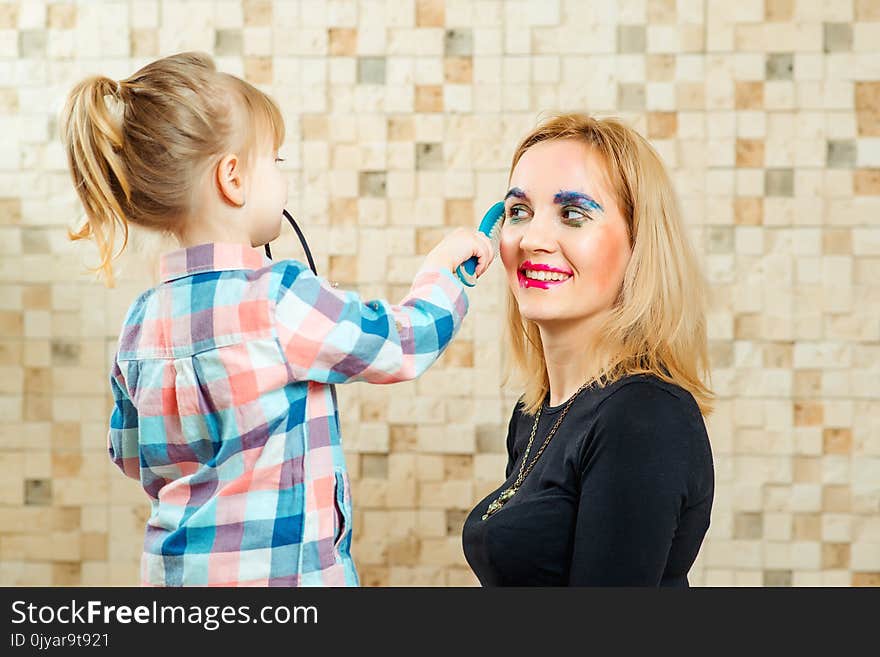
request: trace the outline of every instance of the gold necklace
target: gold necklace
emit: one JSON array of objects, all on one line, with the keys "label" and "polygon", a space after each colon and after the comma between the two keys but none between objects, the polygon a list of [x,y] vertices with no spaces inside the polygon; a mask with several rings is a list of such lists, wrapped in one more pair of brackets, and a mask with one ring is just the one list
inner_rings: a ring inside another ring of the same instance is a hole
[{"label": "gold necklace", "polygon": [[526,469],[526,463],[537,429],[543,406],[538,410],[517,478],[513,485],[504,490],[487,508],[486,513],[481,517],[484,521],[503,507],[506,502],[514,496],[552,438],[575,399],[587,386],[589,382],[585,382],[571,397],[563,409],[540,448]]}]

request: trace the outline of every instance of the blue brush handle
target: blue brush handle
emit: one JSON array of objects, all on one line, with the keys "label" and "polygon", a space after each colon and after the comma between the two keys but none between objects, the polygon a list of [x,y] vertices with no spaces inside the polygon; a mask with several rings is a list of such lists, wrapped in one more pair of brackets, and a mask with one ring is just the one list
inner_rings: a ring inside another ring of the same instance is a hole
[{"label": "blue brush handle", "polygon": [[[504,216],[505,202],[497,202],[490,207],[483,217],[477,229],[492,240],[493,231]],[[478,261],[477,256],[472,256],[457,268],[456,273],[463,284],[470,287],[474,287],[474,276]]]}]

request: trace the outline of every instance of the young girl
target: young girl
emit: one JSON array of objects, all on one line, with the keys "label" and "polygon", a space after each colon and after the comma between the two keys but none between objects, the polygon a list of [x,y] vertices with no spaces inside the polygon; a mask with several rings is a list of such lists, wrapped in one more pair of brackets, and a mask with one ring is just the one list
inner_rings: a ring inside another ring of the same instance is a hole
[{"label": "young girl", "polygon": [[151,502],[140,571],[144,585],[254,585],[259,586],[358,585],[351,554],[351,499],[332,384],[358,381],[390,383],[416,378],[439,357],[458,329],[469,305],[463,288],[451,271],[470,256],[479,257],[478,276],[492,261],[491,243],[475,231],[454,231],[429,253],[406,298],[398,306],[382,301],[364,303],[353,293],[341,293],[298,261],[271,262],[258,248],[278,236],[288,187],[276,164],[285,126],[273,100],[239,78],[218,72],[205,54],[185,53],[157,60],[123,81],[93,76],[74,87],[64,112],[63,133],[75,185],[88,220],[72,239],[94,238],[101,255],[101,269],[111,284],[114,241],[120,231],[126,244],[128,222],[174,235],[182,248],[161,257],[162,283],[135,299],[124,322],[110,378],[115,405],[109,426],[110,459],[128,476],[139,479]]}]

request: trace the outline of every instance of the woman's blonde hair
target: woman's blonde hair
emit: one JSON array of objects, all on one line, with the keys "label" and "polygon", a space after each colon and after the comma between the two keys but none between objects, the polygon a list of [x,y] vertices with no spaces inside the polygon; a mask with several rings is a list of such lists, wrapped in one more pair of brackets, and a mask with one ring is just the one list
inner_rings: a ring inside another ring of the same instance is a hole
[{"label": "woman's blonde hair", "polygon": [[[702,378],[709,378],[706,320],[706,285],[687,235],[672,182],[658,154],[641,135],[615,118],[601,119],[581,114],[565,114],[549,119],[523,139],[512,158],[511,173],[526,150],[541,142],[552,140],[576,140],[586,144],[603,159],[618,207],[627,224],[632,253],[617,300],[609,311],[604,313],[593,341],[585,346],[585,354],[596,367],[591,383],[604,385],[629,374],[649,373],[690,391],[704,416],[711,413],[713,394]],[[506,380],[516,379],[523,387],[522,408],[531,415],[538,411],[550,388],[538,324],[521,316],[513,291],[508,288],[506,334],[509,357]]]},{"label": "woman's blonde hair", "polygon": [[[70,93],[61,117],[61,130],[75,187],[85,209],[86,221],[78,231],[69,231],[70,240],[94,239],[100,252],[100,270],[109,286],[113,284],[112,262],[128,244],[128,223],[173,234],[184,217],[195,209],[197,181],[210,165],[225,152],[235,151],[247,159],[256,140],[271,137],[276,149],[284,140],[284,123],[279,109],[271,98],[248,83],[232,75],[219,72],[207,54],[189,52],[158,59],[119,83],[105,76],[92,76],[78,83]],[[124,236],[118,253],[113,254],[118,229]]]}]

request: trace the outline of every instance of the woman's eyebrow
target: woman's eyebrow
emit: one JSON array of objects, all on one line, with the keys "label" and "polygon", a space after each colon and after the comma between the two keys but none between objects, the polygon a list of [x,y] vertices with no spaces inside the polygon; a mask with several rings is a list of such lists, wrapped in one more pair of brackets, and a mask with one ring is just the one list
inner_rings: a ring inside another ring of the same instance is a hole
[{"label": "woman's eyebrow", "polygon": [[512,187],[507,193],[504,198],[505,202],[509,197],[515,197],[521,199],[528,200],[528,196],[526,194],[521,188],[517,187]]},{"label": "woman's eyebrow", "polygon": [[581,203],[600,212],[604,212],[604,208],[597,201],[587,194],[581,192],[565,190],[560,190],[554,197],[554,203],[558,204]]}]

